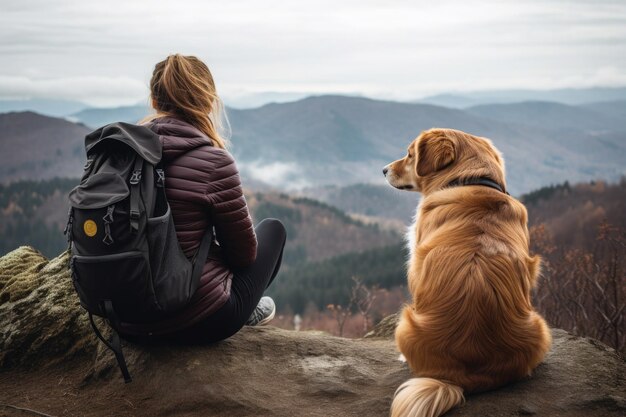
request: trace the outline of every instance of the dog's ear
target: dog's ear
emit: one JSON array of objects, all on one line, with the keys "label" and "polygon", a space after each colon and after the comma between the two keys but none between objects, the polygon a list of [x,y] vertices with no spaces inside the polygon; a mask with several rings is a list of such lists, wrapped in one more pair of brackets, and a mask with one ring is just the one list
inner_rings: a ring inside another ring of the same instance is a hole
[{"label": "dog's ear", "polygon": [[448,136],[440,129],[432,129],[422,133],[418,139],[417,144],[417,166],[416,168],[418,176],[424,176],[440,170],[450,165],[456,159],[456,152],[455,145],[452,139]]}]

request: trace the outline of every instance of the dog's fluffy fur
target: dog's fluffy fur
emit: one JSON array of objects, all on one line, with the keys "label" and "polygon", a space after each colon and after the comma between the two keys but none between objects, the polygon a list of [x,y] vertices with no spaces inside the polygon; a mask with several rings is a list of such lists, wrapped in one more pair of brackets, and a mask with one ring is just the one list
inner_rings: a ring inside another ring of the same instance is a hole
[{"label": "dog's fluffy fur", "polygon": [[396,392],[391,411],[391,416],[438,416],[463,401],[463,392],[478,392],[493,389],[526,376],[540,363],[551,344],[550,332],[544,320],[534,310],[531,304],[530,293],[539,272],[540,258],[529,255],[529,239],[526,209],[519,201],[497,190],[482,185],[447,187],[453,180],[486,177],[505,187],[504,163],[500,154],[489,140],[451,129],[432,129],[423,133],[411,143],[406,156],[387,165],[385,172],[388,182],[396,188],[421,192],[422,196],[413,225],[409,230],[410,259],[408,266],[408,287],[414,302],[403,309],[395,336],[397,345],[416,377],[402,384]]}]

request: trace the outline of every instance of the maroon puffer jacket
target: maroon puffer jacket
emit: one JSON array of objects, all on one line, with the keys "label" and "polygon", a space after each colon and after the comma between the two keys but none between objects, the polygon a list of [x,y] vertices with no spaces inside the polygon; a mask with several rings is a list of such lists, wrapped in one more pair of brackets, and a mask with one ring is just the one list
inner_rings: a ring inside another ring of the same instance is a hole
[{"label": "maroon puffer jacket", "polygon": [[148,325],[122,323],[120,331],[132,335],[165,334],[186,328],[210,315],[222,306],[229,297],[233,271],[246,266],[256,259],[257,242],[251,218],[242,191],[238,170],[232,157],[228,151],[210,145],[210,140],[192,125],[172,117],[162,117],[151,123],[151,129],[160,136],[162,142],[166,193],[172,212],[178,239],[186,256],[191,259],[195,254],[208,227],[215,227],[215,237],[219,243],[213,242],[201,276],[199,286],[190,303],[181,311],[162,321]]}]

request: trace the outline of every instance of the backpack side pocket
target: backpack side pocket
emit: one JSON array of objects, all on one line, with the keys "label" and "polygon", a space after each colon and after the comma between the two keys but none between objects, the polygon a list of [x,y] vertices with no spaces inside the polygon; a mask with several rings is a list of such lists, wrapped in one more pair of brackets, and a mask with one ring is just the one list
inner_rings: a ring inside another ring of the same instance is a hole
[{"label": "backpack side pocket", "polygon": [[190,289],[192,265],[183,252],[178,241],[169,204],[164,215],[148,219],[147,230],[147,238],[150,256],[153,285],[158,302],[166,312],[172,312],[184,306],[192,296],[196,288]]}]

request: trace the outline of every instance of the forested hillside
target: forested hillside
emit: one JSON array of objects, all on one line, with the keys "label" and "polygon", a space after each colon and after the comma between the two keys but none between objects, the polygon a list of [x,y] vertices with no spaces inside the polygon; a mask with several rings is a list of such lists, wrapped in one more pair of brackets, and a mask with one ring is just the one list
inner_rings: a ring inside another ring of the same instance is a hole
[{"label": "forested hillside", "polygon": [[285,267],[300,265],[310,262],[316,262],[348,253],[358,252],[377,247],[384,247],[398,242],[401,238],[395,231],[383,229],[376,224],[366,224],[349,216],[336,208],[312,199],[291,197],[287,194],[261,193],[255,193],[248,196],[249,206],[255,223],[264,218],[271,217],[278,218],[285,224],[287,231],[287,242],[284,260]]},{"label": "forested hillside", "polygon": [[534,303],[551,325],[569,330],[576,334],[596,338],[612,346],[619,351],[626,352],[626,242],[626,178],[619,183],[609,184],[602,182],[572,185],[568,183],[541,189],[524,197],[531,221],[531,240],[533,251],[542,256],[542,275],[534,292]]},{"label": "forested hillside", "polygon": [[[407,254],[400,233],[374,224],[367,224],[334,207],[310,198],[294,197],[283,193],[247,193],[247,199],[255,221],[268,217],[280,218],[287,226],[288,238],[282,270],[269,291],[276,300],[280,315],[277,323],[285,327],[292,327],[295,313],[302,314],[304,326],[338,332],[337,319],[344,317],[348,324],[340,331],[353,336],[361,335],[364,329],[363,322],[354,299],[355,278],[370,305],[366,322],[372,324],[372,319],[394,311],[405,301],[405,266]],[[612,184],[601,181],[571,185],[567,183],[542,188],[520,197],[528,208],[532,250],[543,257],[543,273],[534,296],[535,303],[551,324],[600,339],[620,349],[626,344],[623,306],[626,301],[626,180]],[[0,186],[0,253],[4,254],[20,245],[29,244],[50,257],[55,256],[67,247],[62,233],[67,213],[66,195],[78,180],[55,179],[43,182],[25,181]],[[367,185],[350,190],[355,194],[349,200],[366,202]],[[389,203],[381,197],[381,207]],[[376,214],[384,217],[385,209]]]},{"label": "forested hillside", "polygon": [[22,245],[30,245],[49,257],[56,256],[67,247],[67,242],[62,233],[66,223],[68,210],[67,193],[77,184],[79,180],[65,179],[54,179],[47,181],[21,181],[6,185],[0,184],[0,236],[0,254],[4,254]]},{"label": "forested hillside", "polygon": [[404,243],[397,244],[355,253],[350,253],[319,262],[303,263],[284,269],[269,290],[269,294],[275,297],[279,311],[291,311],[302,314],[310,304],[323,311],[328,304],[347,305],[353,284],[352,278],[356,277],[362,281],[364,285],[389,289],[400,286],[405,286],[406,282],[405,266],[408,255]]},{"label": "forested hillside", "polygon": [[[382,228],[375,224],[367,224],[353,218],[336,208],[312,199],[290,197],[284,193],[247,193],[247,198],[252,216],[257,222],[264,218],[273,217],[281,219],[286,224],[288,235],[288,242],[284,260],[286,265],[293,265],[305,262],[314,262],[343,254],[397,243],[400,238],[396,232]],[[80,181],[68,179],[55,179],[47,181],[22,181],[0,186],[0,232],[2,236],[0,243],[0,252],[3,254],[21,245],[32,245],[49,257],[55,256],[65,249],[67,244],[62,232],[66,222],[68,209],[67,194]]]},{"label": "forested hillside", "polygon": [[610,184],[604,181],[597,181],[572,185],[568,181],[562,184],[542,188],[521,197],[528,210],[529,216],[529,221],[532,226],[543,224],[559,246],[583,248],[589,250],[595,245],[598,227],[605,221],[626,232],[626,178],[615,184]]},{"label": "forested hillside", "polygon": [[[571,185],[567,183],[542,188],[521,197],[528,209],[532,251],[542,257],[542,274],[534,294],[534,303],[551,325],[565,328],[578,334],[597,338],[622,351],[626,348],[626,312],[623,307],[626,303],[626,198],[626,180],[612,184],[601,181]],[[353,299],[354,277],[359,279],[371,291],[355,301],[372,303],[367,314],[370,320],[392,311],[408,300],[404,289],[406,277],[405,270],[406,250],[401,243],[393,246],[335,258],[319,263],[307,264],[284,270],[270,290],[283,314],[281,324],[290,329],[293,325],[293,313],[300,313],[306,326],[355,336],[362,335],[364,318]],[[352,308],[349,314],[344,314],[348,307]],[[354,196],[358,202],[364,196]]]},{"label": "forested hillside", "polygon": [[360,183],[346,186],[330,186],[309,188],[302,190],[301,194],[320,200],[337,207],[345,212],[384,219],[394,219],[406,223],[410,221],[415,212],[420,195],[416,192],[402,191],[394,188],[387,184],[383,185]]}]

